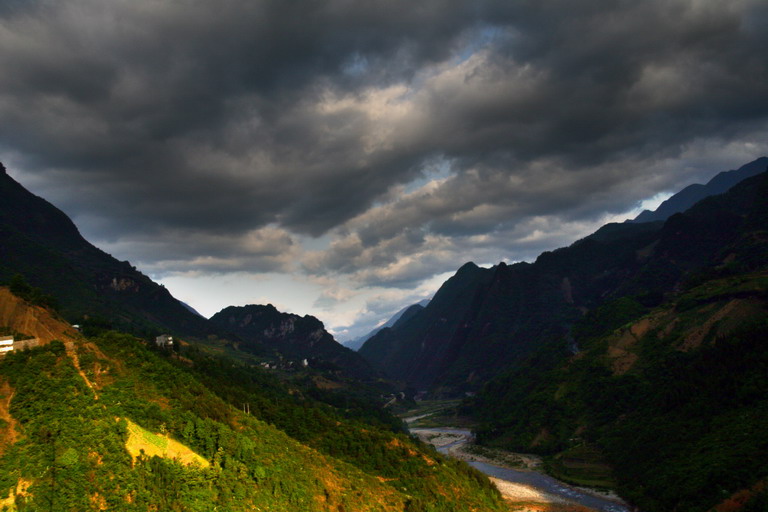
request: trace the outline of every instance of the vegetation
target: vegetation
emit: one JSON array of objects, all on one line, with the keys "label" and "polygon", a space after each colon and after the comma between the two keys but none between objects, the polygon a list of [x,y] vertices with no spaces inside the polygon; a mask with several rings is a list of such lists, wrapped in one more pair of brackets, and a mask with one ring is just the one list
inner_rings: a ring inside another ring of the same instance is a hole
[{"label": "vegetation", "polygon": [[461,404],[461,400],[457,399],[450,400],[422,400],[418,402],[413,402],[414,407],[410,408],[400,407],[397,415],[403,418],[418,418],[410,422],[410,427],[425,428],[438,427],[448,425],[455,427],[462,427],[469,428],[474,426],[474,420],[466,416],[460,415],[457,406]]},{"label": "vegetation", "polygon": [[30,286],[22,275],[17,273],[10,279],[9,286],[10,291],[15,295],[35,305],[44,307],[55,310],[58,309],[58,301],[51,295],[45,294],[41,289]]},{"label": "vegetation", "polygon": [[0,173],[0,195],[5,199],[0,211],[0,281],[11,282],[16,274],[22,275],[29,284],[20,288],[24,298],[34,303],[52,305],[50,298],[55,296],[61,315],[76,324],[85,317],[99,316],[107,320],[113,328],[131,332],[144,336],[152,336],[169,331],[189,335],[205,336],[215,330],[205,319],[190,312],[161,286],[153,282],[129,263],[121,262],[93,246],[82,237],[73,223],[65,214],[43,199],[32,194],[6,174]]},{"label": "vegetation", "polygon": [[117,421],[125,421],[127,426],[128,436],[126,443],[126,448],[134,460],[143,456],[150,457],[155,456],[177,460],[183,464],[188,465],[196,465],[204,468],[210,465],[209,461],[196,453],[184,445],[170,438],[164,434],[155,434],[144,429],[135,423],[129,420],[122,420],[118,419]]},{"label": "vegetation", "polygon": [[7,326],[0,326],[0,336],[13,336],[14,340],[17,341],[31,339],[34,337],[27,334],[19,332]]},{"label": "vegetation", "polygon": [[[501,510],[500,498],[487,480],[466,465],[446,459],[373,416],[350,419],[331,405],[318,402],[296,389],[288,390],[274,377],[241,364],[192,353],[190,357],[158,353],[131,336],[110,332],[76,345],[80,368],[94,390],[86,384],[61,343],[10,354],[0,361],[0,376],[13,390],[10,412],[18,424],[20,439],[0,454],[0,497],[6,508],[18,510],[212,510],[335,510],[428,511]],[[189,464],[181,456],[194,457],[202,457],[207,463]],[[243,401],[249,402],[251,415],[242,411]]]},{"label": "vegetation", "polygon": [[545,468],[548,473],[561,480],[571,484],[598,489],[613,489],[618,485],[612,468],[605,462],[605,458],[601,451],[594,446],[586,443],[581,443],[553,456],[545,457]]},{"label": "vegetation", "polygon": [[701,511],[712,507],[740,489],[748,488],[768,474],[768,440],[761,434],[768,419],[768,381],[764,378],[768,369],[768,304],[764,272],[706,281],[688,290],[672,303],[642,315],[644,309],[626,300],[606,304],[572,328],[582,352],[572,358],[560,347],[543,349],[525,366],[489,383],[474,401],[463,406],[483,421],[477,431],[479,443],[548,455],[548,468],[557,476],[577,483],[611,485],[615,476],[621,494],[645,511]]}]

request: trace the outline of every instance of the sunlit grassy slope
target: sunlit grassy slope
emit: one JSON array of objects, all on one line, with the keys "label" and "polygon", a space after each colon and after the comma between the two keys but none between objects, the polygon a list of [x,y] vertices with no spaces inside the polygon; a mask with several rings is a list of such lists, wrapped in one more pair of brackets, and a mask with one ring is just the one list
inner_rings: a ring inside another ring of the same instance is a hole
[{"label": "sunlit grassy slope", "polygon": [[128,437],[126,441],[126,448],[134,461],[143,455],[149,457],[156,456],[169,459],[176,460],[185,465],[197,465],[204,468],[209,466],[210,464],[207,460],[186,446],[172,439],[166,435],[152,433],[129,420],[125,420],[127,424]]}]

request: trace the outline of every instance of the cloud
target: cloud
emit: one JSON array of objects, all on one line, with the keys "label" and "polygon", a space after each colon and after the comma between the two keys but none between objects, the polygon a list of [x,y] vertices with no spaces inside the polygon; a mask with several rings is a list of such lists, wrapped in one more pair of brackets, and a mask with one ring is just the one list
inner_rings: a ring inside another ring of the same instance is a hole
[{"label": "cloud", "polygon": [[[72,0],[68,2],[9,2],[0,7],[0,68],[14,71],[0,75],[0,156],[12,158],[21,181],[71,214],[90,240],[157,273],[271,271],[347,276],[357,286],[410,286],[471,259],[482,262],[535,257],[536,251],[568,243],[583,230],[654,195],[768,153],[768,31],[768,7],[760,0],[655,0],[637,3],[594,1],[523,2],[436,0],[421,2],[299,2],[263,1],[185,2]],[[327,290],[316,305],[329,308],[352,299],[342,288]],[[333,240],[329,247],[307,249],[319,235]]]},{"label": "cloud", "polygon": [[299,243],[287,232],[273,226],[269,226],[235,236],[220,234],[181,231],[162,231],[146,242],[137,244],[133,241],[118,241],[114,243],[100,243],[100,247],[108,252],[131,256],[130,260],[139,264],[141,268],[158,278],[176,274],[202,273],[213,274],[244,272],[260,273],[275,272],[289,273],[293,271],[301,250]]}]

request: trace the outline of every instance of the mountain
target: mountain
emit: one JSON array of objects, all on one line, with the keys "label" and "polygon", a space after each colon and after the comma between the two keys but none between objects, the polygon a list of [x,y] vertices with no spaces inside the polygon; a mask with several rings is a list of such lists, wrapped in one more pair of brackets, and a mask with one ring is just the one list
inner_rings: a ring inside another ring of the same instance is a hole
[{"label": "mountain", "polygon": [[179,301],[187,310],[196,315],[203,318],[205,317],[194,308],[188,304],[182,301]]},{"label": "mountain", "polygon": [[634,219],[626,222],[640,223],[645,222],[664,221],[672,215],[686,210],[699,201],[707,197],[724,193],[732,187],[745,179],[766,171],[768,167],[768,157],[761,157],[735,170],[721,172],[704,185],[700,184],[693,184],[686,187],[666,200],[654,211],[645,210]]},{"label": "mountain", "polygon": [[[353,377],[368,378],[373,375],[370,366],[357,355],[339,345],[324,329],[320,321],[312,317],[301,318],[279,312],[271,306],[258,306],[226,309],[227,321],[220,321],[221,314],[208,321],[191,307],[175,298],[165,289],[140,272],[127,261],[121,262],[86,241],[71,220],[61,211],[43,199],[30,193],[8,175],[4,167],[0,167],[0,263],[0,281],[11,282],[17,274],[23,276],[24,286],[41,289],[39,294],[52,296],[58,304],[61,315],[71,321],[101,328],[109,327],[152,337],[164,332],[197,339],[220,338],[226,333],[235,334],[232,341],[245,340],[239,346],[252,353],[257,352],[299,360],[311,358],[335,365]],[[267,324],[251,324],[244,318],[232,319],[233,315],[244,317],[255,312]],[[272,328],[276,334],[265,337],[262,331]],[[291,332],[279,331],[283,327]]]},{"label": "mountain", "polygon": [[[15,336],[14,351],[0,355],[0,510],[208,510],[343,511],[504,510],[499,493],[486,478],[468,466],[447,459],[407,436],[400,421],[381,408],[377,393],[372,399],[366,385],[350,389],[323,377],[322,371],[280,372],[261,370],[251,359],[232,352],[232,342],[249,352],[264,350],[274,357],[310,358],[311,364],[328,369],[327,357],[349,372],[373,373],[356,353],[339,346],[316,318],[282,314],[269,305],[232,309],[228,318],[245,310],[259,318],[257,323],[241,319],[224,325],[243,334],[222,340],[217,323],[202,318],[126,262],[120,262],[86,242],[65,214],[13,181],[2,169],[0,176],[0,277],[11,285],[0,289],[0,334]],[[206,337],[168,350],[108,328],[122,328],[145,336],[160,332]],[[86,318],[83,334],[70,325],[72,320]],[[260,334],[245,340],[259,321]],[[59,313],[47,308],[58,302]]]},{"label": "mountain", "polygon": [[365,335],[343,343],[347,347],[355,351],[359,350],[366,341],[385,328],[394,326],[396,322],[400,321],[401,319],[406,320],[422,309],[429,302],[429,298],[414,304],[406,307],[400,310],[396,313],[388,320],[383,324],[370,331]]},{"label": "mountain", "polygon": [[281,312],[271,305],[230,306],[215,314],[210,321],[224,332],[233,334],[236,339],[243,340],[238,346],[240,350],[267,355],[275,352],[284,358],[300,360],[307,359],[310,366],[332,364],[350,376],[366,379],[371,378],[375,373],[367,362],[355,352],[341,345],[326,331],[322,322],[311,315],[300,316]]},{"label": "mountain", "polygon": [[15,335],[16,340],[31,338],[37,340],[37,343],[44,344],[56,340],[68,342],[81,337],[76,329],[49,311],[44,307],[30,303],[18,297],[7,287],[0,286],[0,329],[6,332],[2,334]]},{"label": "mountain", "polygon": [[[727,252],[728,263],[693,276],[662,305],[648,310],[626,296],[609,302],[585,315],[570,331],[581,350],[575,355],[555,346],[541,347],[522,363],[487,383],[463,409],[482,423],[475,433],[480,444],[548,456],[550,472],[572,483],[612,487],[641,510],[648,512],[723,510],[765,511],[768,445],[763,431],[768,420],[768,342],[768,278],[765,209],[752,235],[760,238],[760,267],[742,259],[745,253]],[[704,207],[690,215],[707,217]]]},{"label": "mountain", "polygon": [[462,319],[466,317],[473,304],[473,300],[480,290],[485,290],[492,278],[492,271],[482,269],[473,263],[467,263],[441,287],[427,306],[406,320],[391,328],[384,328],[366,342],[358,352],[372,364],[393,378],[404,381],[418,388],[428,387],[441,370],[441,365],[456,357],[451,351],[452,347],[448,340],[458,332]]},{"label": "mountain", "polygon": [[0,310],[7,329],[39,334],[56,331],[66,340],[44,339],[41,346],[0,356],[0,507],[4,510],[108,510],[112,511],[171,510],[244,512],[254,510],[326,512],[351,511],[372,512],[505,510],[499,494],[487,479],[467,465],[452,461],[408,437],[395,419],[375,405],[348,400],[343,408],[316,400],[300,382],[285,383],[257,368],[185,345],[180,353],[163,351],[126,334],[106,331],[95,337],[84,337],[43,307],[32,305],[0,288]]},{"label": "mountain", "polygon": [[569,247],[543,253],[534,263],[500,264],[487,270],[468,263],[444,284],[427,307],[399,326],[383,330],[366,342],[359,353],[380,370],[419,389],[448,394],[476,391],[491,377],[523,361],[541,347],[569,342],[570,328],[587,313],[614,299],[627,297],[640,307],[656,307],[694,275],[708,272],[723,265],[748,269],[764,265],[767,258],[765,237],[760,234],[766,223],[766,172],[740,183],[724,195],[707,198],[682,214],[673,215],[665,222],[608,225]]},{"label": "mountain", "polygon": [[422,310],[429,303],[429,299],[425,299],[425,300],[407,307],[402,310],[395,315],[379,329],[386,327],[396,327],[407,321]]},{"label": "mountain", "polygon": [[62,315],[72,321],[79,321],[86,317],[126,330],[150,334],[167,331],[184,335],[203,336],[213,333],[214,329],[207,320],[191,312],[162,286],[155,283],[127,262],[121,262],[86,241],[72,222],[64,213],[43,199],[30,193],[8,175],[4,166],[0,165],[0,280],[7,282],[16,274],[21,274],[31,285],[56,298]]}]

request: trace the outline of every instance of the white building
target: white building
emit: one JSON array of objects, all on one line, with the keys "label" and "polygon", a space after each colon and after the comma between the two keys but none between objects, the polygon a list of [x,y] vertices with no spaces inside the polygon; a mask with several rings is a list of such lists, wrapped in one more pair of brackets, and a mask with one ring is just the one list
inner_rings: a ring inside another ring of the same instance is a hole
[{"label": "white building", "polygon": [[158,336],[155,341],[156,345],[160,346],[161,347],[172,346],[174,342],[172,336],[165,334]]},{"label": "white building", "polygon": [[0,353],[4,353],[9,352],[13,350],[13,346],[14,340],[13,336],[0,336]]}]

